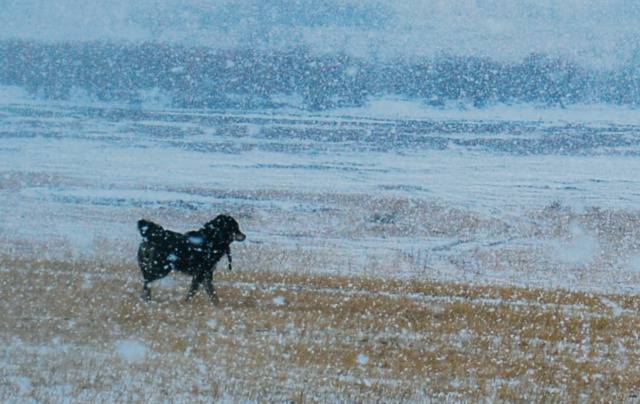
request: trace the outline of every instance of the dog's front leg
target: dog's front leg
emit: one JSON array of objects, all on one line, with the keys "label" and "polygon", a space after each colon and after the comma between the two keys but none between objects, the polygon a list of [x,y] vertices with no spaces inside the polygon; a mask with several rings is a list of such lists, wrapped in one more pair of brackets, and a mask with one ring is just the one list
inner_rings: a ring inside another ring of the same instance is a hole
[{"label": "dog's front leg", "polygon": [[216,305],[219,304],[219,299],[217,295],[216,291],[213,285],[212,279],[213,275],[213,270],[208,270],[210,271],[206,271],[205,276],[204,282],[205,284],[205,288],[211,301]]},{"label": "dog's front leg", "polygon": [[141,297],[142,299],[147,301],[151,299],[151,292],[148,286],[148,282],[146,281],[145,280],[143,287],[142,294],[141,292]]}]

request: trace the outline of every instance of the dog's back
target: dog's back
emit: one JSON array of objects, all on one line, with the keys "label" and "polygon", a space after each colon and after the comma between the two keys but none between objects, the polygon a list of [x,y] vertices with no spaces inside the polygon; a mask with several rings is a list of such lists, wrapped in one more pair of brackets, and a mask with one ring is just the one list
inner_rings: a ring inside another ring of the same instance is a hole
[{"label": "dog's back", "polygon": [[203,236],[198,232],[191,232],[183,234],[168,230],[157,224],[147,220],[142,219],[138,221],[138,228],[143,239],[138,251],[138,260],[143,272],[151,273],[155,276],[164,276],[173,269],[183,272],[191,273],[190,271],[195,264],[206,259],[206,254],[203,249]]}]

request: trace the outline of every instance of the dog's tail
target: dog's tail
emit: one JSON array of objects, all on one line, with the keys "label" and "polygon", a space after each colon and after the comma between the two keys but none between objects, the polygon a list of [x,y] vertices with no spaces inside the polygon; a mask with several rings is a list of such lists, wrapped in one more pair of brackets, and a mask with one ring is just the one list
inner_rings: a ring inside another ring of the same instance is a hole
[{"label": "dog's tail", "polygon": [[137,224],[138,229],[141,235],[145,240],[154,241],[161,239],[165,231],[162,226],[147,220],[140,219]]}]

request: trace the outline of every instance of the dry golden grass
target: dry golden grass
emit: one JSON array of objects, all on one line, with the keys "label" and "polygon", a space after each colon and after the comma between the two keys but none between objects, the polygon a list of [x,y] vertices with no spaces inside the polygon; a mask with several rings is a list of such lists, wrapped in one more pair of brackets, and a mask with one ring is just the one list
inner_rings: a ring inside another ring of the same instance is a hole
[{"label": "dry golden grass", "polygon": [[[0,336],[5,352],[0,369],[0,399],[138,401],[172,400],[197,401],[226,398],[306,402],[342,400],[352,401],[481,400],[518,402],[541,401],[632,401],[640,391],[640,370],[638,336],[640,329],[640,297],[625,295],[602,295],[555,290],[542,290],[447,283],[268,272],[218,272],[215,277],[222,304],[213,307],[201,292],[193,302],[182,303],[189,279],[178,275],[174,284],[155,289],[152,303],[140,301],[138,270],[130,264],[14,259],[0,257]],[[141,358],[117,353],[121,341],[138,341],[147,349]]]}]

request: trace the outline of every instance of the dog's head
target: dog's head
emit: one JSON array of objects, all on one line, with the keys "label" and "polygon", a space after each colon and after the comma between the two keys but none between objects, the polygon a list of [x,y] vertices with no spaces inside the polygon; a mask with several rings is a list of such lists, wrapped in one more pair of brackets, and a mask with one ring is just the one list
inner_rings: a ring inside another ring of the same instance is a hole
[{"label": "dog's head", "polygon": [[214,240],[220,243],[229,244],[234,241],[245,241],[246,235],[240,231],[238,222],[232,217],[227,215],[221,214],[203,226],[203,231],[207,239]]}]

